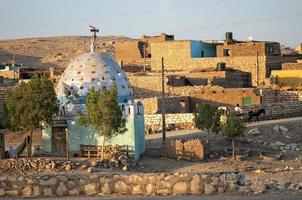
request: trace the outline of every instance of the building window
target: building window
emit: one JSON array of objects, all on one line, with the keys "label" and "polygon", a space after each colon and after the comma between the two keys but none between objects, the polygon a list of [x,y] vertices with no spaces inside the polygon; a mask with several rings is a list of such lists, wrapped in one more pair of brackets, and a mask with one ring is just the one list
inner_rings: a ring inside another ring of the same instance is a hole
[{"label": "building window", "polygon": [[242,98],[242,104],[245,105],[251,105],[252,103],[252,98],[248,97],[244,98]]},{"label": "building window", "polygon": [[201,57],[204,57],[204,51],[202,49],[201,53]]},{"label": "building window", "polygon": [[186,104],[185,100],[181,100],[180,103],[180,111],[181,113],[185,113],[186,111]]},{"label": "building window", "polygon": [[230,56],[231,52],[230,49],[223,49],[223,56],[227,57]]},{"label": "building window", "polygon": [[266,53],[274,53],[274,49],[273,45],[268,45],[266,48]]}]

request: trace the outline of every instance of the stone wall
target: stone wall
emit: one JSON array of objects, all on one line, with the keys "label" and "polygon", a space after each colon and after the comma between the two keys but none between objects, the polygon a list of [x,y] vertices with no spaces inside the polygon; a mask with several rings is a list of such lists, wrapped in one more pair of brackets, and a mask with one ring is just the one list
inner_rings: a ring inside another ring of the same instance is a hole
[{"label": "stone wall", "polygon": [[[133,88],[134,98],[144,98],[155,97],[159,97],[163,94],[161,94],[162,90],[162,84],[161,86],[162,80],[161,75],[159,74],[149,74],[145,75],[133,74],[129,73],[127,74],[131,85]],[[165,83],[167,83],[167,78],[165,78]]]},{"label": "stone wall", "polygon": [[233,105],[233,106],[237,104],[242,105],[243,103],[243,98],[251,98],[252,104],[256,105],[260,104],[260,96],[255,93],[255,89],[253,88],[238,88],[234,89],[230,88],[218,88],[220,87],[214,88],[216,87],[210,88],[203,88],[199,86],[188,86],[184,87],[174,87],[169,88],[169,94],[174,95],[178,95],[189,96],[190,98],[190,112],[194,111],[197,104],[201,102],[205,102],[218,105]]},{"label": "stone wall", "polygon": [[[185,96],[178,96],[176,97],[169,97],[165,98],[166,112],[167,113],[185,113],[189,112],[189,97]],[[147,114],[158,114],[162,112],[162,98],[158,97],[153,97],[155,98],[148,98],[140,99],[136,99],[136,101],[140,101],[143,103],[144,107],[144,113]]]},{"label": "stone wall", "polygon": [[12,79],[19,79],[19,71],[1,71],[0,69],[0,77],[3,76],[1,77]]},{"label": "stone wall", "polygon": [[19,197],[36,197],[75,196],[84,195],[88,196],[107,195],[147,195],[192,195],[233,193],[240,194],[247,194],[251,192],[255,192],[253,185],[240,174],[231,173],[211,174],[205,174],[155,173],[141,174],[137,173],[135,174],[122,174],[118,175],[102,174],[46,174],[22,176],[4,176],[0,177],[1,188],[0,189],[0,196]]},{"label": "stone wall", "polygon": [[283,63],[282,66],[282,70],[302,70],[302,63]]},{"label": "stone wall", "polygon": [[267,55],[270,54],[266,51],[268,50],[268,46],[271,46],[273,49],[273,53],[269,53],[271,54],[280,54],[280,44],[278,43],[258,42],[244,42],[242,43],[238,43],[226,45],[218,45],[217,48],[217,57],[224,57],[224,49],[226,49],[230,50],[230,56],[256,56],[258,51],[258,55],[261,56]]},{"label": "stone wall", "polygon": [[235,71],[227,70],[225,71],[209,71],[201,72],[193,73],[195,72],[187,73],[183,73],[180,75],[169,75],[168,77],[169,81],[168,84],[172,86],[186,86],[191,85],[191,86],[195,85],[199,86],[200,85],[215,85],[227,88],[236,88],[251,87],[251,78],[249,73]]},{"label": "stone wall", "polygon": [[243,106],[243,108],[245,111],[256,110],[262,108],[264,108],[266,112],[266,114],[260,116],[260,119],[264,120],[278,119],[294,117],[298,117],[302,116],[302,102],[286,102],[281,103],[275,103],[265,104],[261,105]]},{"label": "stone wall", "polygon": [[[260,104],[260,97],[254,93],[254,88],[226,88],[216,87],[194,86],[189,86],[175,87],[168,85],[168,79],[169,78],[165,77],[165,93],[167,97],[190,96],[190,101],[189,112],[195,109],[195,104],[203,101],[226,105],[231,105],[242,104],[242,99],[246,97],[250,97],[253,104]],[[139,99],[152,98],[157,97],[161,97],[162,95],[161,75],[158,73],[149,73],[151,74],[141,76],[134,74],[129,74],[128,77],[133,88],[134,98]],[[150,110],[155,110],[156,105],[151,105],[152,104],[147,102],[147,111],[150,104]],[[149,102],[156,103],[154,99],[153,101]]]},{"label": "stone wall", "polygon": [[[298,102],[302,102],[302,91],[288,91],[269,89],[261,89],[262,91],[262,104],[282,103]],[[257,88],[256,93],[260,95],[260,90],[258,89]]]},{"label": "stone wall", "polygon": [[199,139],[191,139],[186,141],[178,140],[169,140],[164,143],[161,148],[161,155],[164,157],[174,158],[178,159],[191,160],[197,161],[204,160],[207,155],[205,145],[206,144]]},{"label": "stone wall", "polygon": [[[194,122],[194,117],[195,119],[194,113],[181,113],[177,114],[166,114],[166,127],[173,126],[176,128],[193,128],[195,123]],[[152,115],[145,115],[145,128],[147,131],[150,127],[153,130],[160,130],[162,126],[162,114],[154,114]]]},{"label": "stone wall", "polygon": [[134,60],[143,58],[143,55],[141,49],[142,44],[138,41],[128,41],[124,42],[120,42],[116,44],[116,52],[115,57],[118,62],[121,62],[122,59],[125,63],[126,62],[130,60]]}]

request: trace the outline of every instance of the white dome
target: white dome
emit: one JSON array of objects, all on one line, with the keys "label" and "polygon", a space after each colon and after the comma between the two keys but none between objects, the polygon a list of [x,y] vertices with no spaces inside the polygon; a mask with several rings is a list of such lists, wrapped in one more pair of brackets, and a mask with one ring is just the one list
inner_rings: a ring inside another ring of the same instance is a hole
[{"label": "white dome", "polygon": [[59,97],[66,97],[66,89],[73,95],[81,97],[85,97],[90,89],[94,87],[96,89],[109,89],[114,82],[117,87],[117,94],[119,101],[125,102],[132,98],[132,94],[130,85],[127,77],[125,73],[112,57],[108,54],[103,52],[104,53],[89,52],[91,53],[86,53],[80,56],[70,63],[62,75],[57,85],[56,92]]}]

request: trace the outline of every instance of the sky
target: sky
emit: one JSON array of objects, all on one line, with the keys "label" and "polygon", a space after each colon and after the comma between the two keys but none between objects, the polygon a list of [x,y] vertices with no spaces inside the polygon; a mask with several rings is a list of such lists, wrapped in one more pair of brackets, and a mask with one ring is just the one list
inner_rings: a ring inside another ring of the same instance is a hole
[{"label": "sky", "polygon": [[96,25],[100,30],[99,35],[122,35],[134,38],[138,38],[142,35],[154,35],[162,33],[174,34],[176,39],[209,40],[216,40],[223,39],[225,32],[233,32],[234,38],[238,40],[245,40],[251,36],[256,40],[276,41],[287,46],[295,47],[302,42],[302,0],[0,0],[0,40],[9,39],[71,35],[90,35],[89,29],[88,25]]}]

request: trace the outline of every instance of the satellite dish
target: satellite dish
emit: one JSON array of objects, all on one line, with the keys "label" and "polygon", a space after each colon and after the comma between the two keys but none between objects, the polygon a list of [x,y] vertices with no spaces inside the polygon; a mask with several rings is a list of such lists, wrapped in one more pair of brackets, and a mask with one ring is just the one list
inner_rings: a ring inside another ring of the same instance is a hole
[{"label": "satellite dish", "polygon": [[249,36],[247,40],[249,42],[253,41],[253,36]]}]

